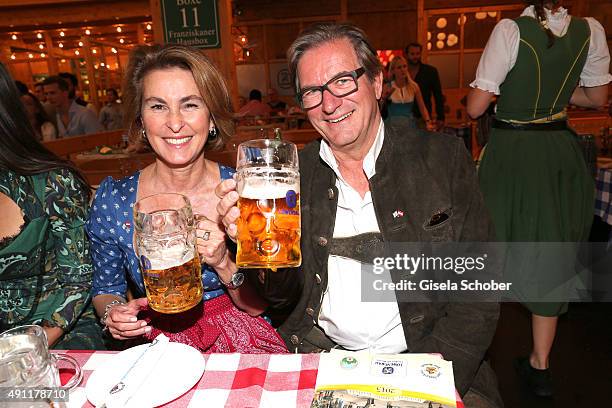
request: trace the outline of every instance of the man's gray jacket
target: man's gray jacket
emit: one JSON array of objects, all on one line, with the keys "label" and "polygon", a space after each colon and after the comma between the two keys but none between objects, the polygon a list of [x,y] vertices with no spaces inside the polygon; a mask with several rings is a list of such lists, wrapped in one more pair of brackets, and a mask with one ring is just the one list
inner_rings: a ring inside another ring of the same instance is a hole
[{"label": "man's gray jacket", "polygon": [[[376,173],[369,181],[375,212],[384,242],[471,241],[494,241],[494,232],[479,189],[474,166],[461,140],[452,136],[396,128],[386,124],[383,147],[376,162]],[[327,282],[327,265],[330,245],[333,235],[338,194],[335,173],[319,156],[320,140],[307,145],[300,153],[302,236],[301,244],[303,260],[301,268],[266,273],[262,285],[259,279],[253,279],[273,310],[285,309],[289,315],[278,329],[291,352],[319,352],[336,346],[316,324]],[[499,401],[494,373],[483,358],[495,332],[499,310],[498,303],[422,303],[398,302],[399,311],[409,352],[426,353],[441,353],[444,358],[453,362],[455,381],[460,394],[464,395],[470,388],[494,401]],[[445,214],[439,223],[434,222],[440,214]],[[400,278],[392,274],[393,282]]]}]

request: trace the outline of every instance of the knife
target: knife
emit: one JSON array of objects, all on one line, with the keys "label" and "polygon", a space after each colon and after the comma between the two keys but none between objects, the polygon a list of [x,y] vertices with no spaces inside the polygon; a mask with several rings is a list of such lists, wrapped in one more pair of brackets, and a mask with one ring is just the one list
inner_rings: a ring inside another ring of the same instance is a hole
[{"label": "knife", "polygon": [[[105,403],[99,408],[114,406],[125,406],[153,370],[148,369],[140,379],[127,379],[136,371],[135,368],[142,365],[142,362],[146,360],[145,357],[149,354],[153,354],[143,369],[147,368],[146,365],[150,365],[153,368],[162,356],[170,340],[165,335],[161,334],[149,344],[134,361],[120,379],[108,392]],[[124,395],[121,395],[123,391],[128,393]]]}]

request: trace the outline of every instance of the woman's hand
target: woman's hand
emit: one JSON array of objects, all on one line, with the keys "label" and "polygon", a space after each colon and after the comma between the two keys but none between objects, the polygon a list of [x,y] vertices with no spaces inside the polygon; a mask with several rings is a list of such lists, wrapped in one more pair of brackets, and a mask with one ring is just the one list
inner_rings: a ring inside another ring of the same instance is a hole
[{"label": "woman's hand", "polygon": [[236,182],[232,179],[227,179],[220,183],[215,189],[215,193],[220,199],[220,200],[217,206],[217,211],[222,219],[222,223],[225,227],[225,228],[227,234],[235,243],[237,234],[237,227],[236,222],[240,215],[240,212],[236,205],[238,200],[239,196],[236,190]]},{"label": "woman's hand", "polygon": [[196,215],[196,241],[198,252],[203,262],[214,268],[216,268],[227,262],[228,254],[227,248],[225,243],[226,235],[218,223],[211,220],[202,215]]},{"label": "woman's hand", "polygon": [[110,307],[105,321],[103,321],[113,338],[121,340],[125,340],[140,336],[151,331],[151,327],[147,325],[147,322],[143,320],[138,320],[137,315],[140,311],[147,308],[148,303],[147,298],[139,298],[124,304],[117,304]]}]

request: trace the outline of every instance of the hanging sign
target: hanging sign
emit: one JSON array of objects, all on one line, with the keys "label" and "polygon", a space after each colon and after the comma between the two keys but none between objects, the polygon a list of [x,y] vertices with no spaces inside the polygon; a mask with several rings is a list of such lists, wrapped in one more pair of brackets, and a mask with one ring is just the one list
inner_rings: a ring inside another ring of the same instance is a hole
[{"label": "hanging sign", "polygon": [[165,42],[187,45],[199,48],[220,48],[220,40],[218,13],[216,0],[161,0]]}]

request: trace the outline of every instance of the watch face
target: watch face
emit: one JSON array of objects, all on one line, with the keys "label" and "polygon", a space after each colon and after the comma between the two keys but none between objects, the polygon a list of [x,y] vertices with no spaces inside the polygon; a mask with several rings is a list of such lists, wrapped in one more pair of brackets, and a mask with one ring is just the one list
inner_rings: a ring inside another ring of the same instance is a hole
[{"label": "watch face", "polygon": [[241,272],[237,272],[233,274],[231,282],[234,287],[238,287],[239,286],[243,283],[244,279],[244,274]]}]

